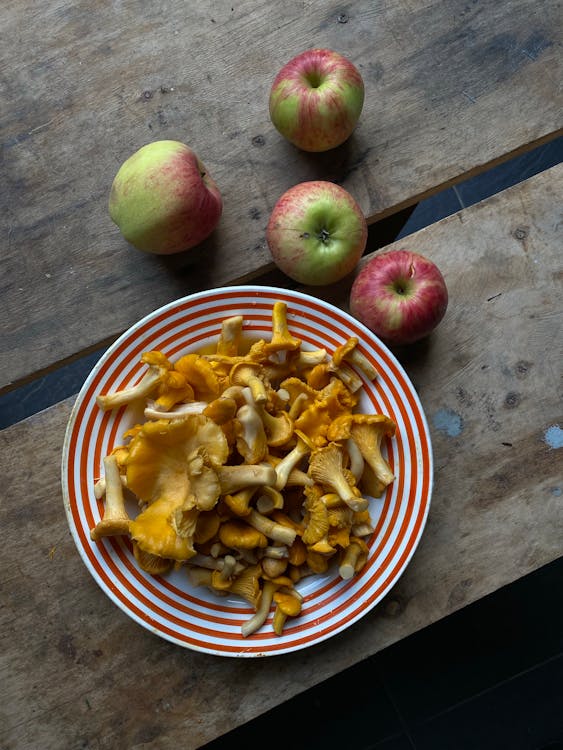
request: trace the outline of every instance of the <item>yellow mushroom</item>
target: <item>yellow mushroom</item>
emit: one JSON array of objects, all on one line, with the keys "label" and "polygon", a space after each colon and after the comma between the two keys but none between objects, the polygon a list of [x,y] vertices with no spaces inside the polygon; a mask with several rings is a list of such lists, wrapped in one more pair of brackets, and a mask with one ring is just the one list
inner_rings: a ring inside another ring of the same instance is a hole
[{"label": "yellow mushroom", "polygon": [[229,373],[229,379],[231,384],[250,388],[253,400],[258,404],[267,402],[268,397],[268,390],[271,386],[266,381],[266,377],[262,365],[258,363],[249,361],[242,361],[233,365]]},{"label": "yellow mushroom", "polygon": [[291,472],[298,468],[298,464],[307,456],[310,454],[310,447],[302,438],[298,437],[296,444],[275,466],[275,480],[272,484],[277,490],[281,491],[286,486]]},{"label": "yellow mushroom", "polygon": [[[208,469],[207,473],[224,463],[228,457],[228,446],[221,428],[205,416],[194,414],[185,419],[168,421],[160,420],[145,423],[142,428],[131,441],[126,461],[127,485],[142,503],[150,503],[162,497],[184,500],[192,491],[192,482],[197,479],[195,474]],[[206,509],[213,501],[208,497],[198,499],[201,509]],[[221,487],[213,482],[213,491],[219,493]]]},{"label": "yellow mushroom", "polygon": [[307,555],[307,548],[299,536],[297,536],[288,550],[288,562],[293,566],[299,567],[305,563]]},{"label": "yellow mushroom", "polygon": [[350,471],[346,477],[344,465],[344,453],[342,447],[336,443],[331,442],[326,446],[315,450],[310,457],[308,471],[313,480],[337,493],[343,502],[354,510],[365,510],[368,506],[368,501],[357,494],[353,485],[353,476]]},{"label": "yellow mushroom", "polygon": [[[164,409],[154,399],[149,399],[144,410],[144,417],[151,420],[166,419],[170,420],[186,418],[191,414],[201,414],[207,406],[207,402],[201,401],[191,401],[187,403],[176,404],[171,409]],[[129,436],[133,437],[134,433]]]},{"label": "yellow mushroom", "polygon": [[329,567],[330,561],[329,557],[319,553],[311,549],[307,550],[306,564],[313,573],[321,574],[327,572]]},{"label": "yellow mushroom", "polygon": [[260,577],[261,569],[260,565],[255,565],[246,567],[240,574],[238,574],[231,583],[230,592],[243,598],[256,608],[260,599],[261,594],[260,583]]},{"label": "yellow mushroom", "polygon": [[194,391],[194,399],[209,402],[220,396],[223,389],[223,384],[209,361],[202,356],[196,353],[190,353],[181,357],[174,365],[174,369],[184,375],[187,381],[192,387]]},{"label": "yellow mushroom", "polygon": [[281,524],[271,518],[260,513],[256,509],[252,509],[245,519],[246,522],[261,532],[270,539],[284,544],[291,545],[295,538],[297,532],[292,528]]},{"label": "yellow mushroom", "polygon": [[284,506],[284,497],[282,493],[273,487],[265,486],[258,492],[258,496],[256,500],[256,508],[260,513],[267,514],[276,509],[282,509]]},{"label": "yellow mushroom", "polygon": [[336,418],[349,414],[356,405],[358,400],[341,381],[333,377],[327,386],[316,392],[317,396],[314,402],[308,404],[294,421],[294,429],[306,435],[312,443],[319,447],[324,446],[328,442],[327,435],[329,427]]},{"label": "yellow mushroom", "polygon": [[243,315],[235,315],[223,320],[221,326],[221,332],[216,347],[216,352],[221,355],[225,355],[230,357],[238,355],[242,333],[243,319]]},{"label": "yellow mushroom", "polygon": [[267,556],[264,556],[261,561],[261,565],[264,576],[268,578],[275,578],[285,573],[288,566],[288,562],[287,558],[275,558]]},{"label": "yellow mushroom", "polygon": [[362,380],[353,368],[346,363],[342,363],[339,367],[334,368],[334,371],[338,377],[339,380],[342,381],[351,392],[356,393],[362,388],[363,384]]},{"label": "yellow mushroom", "polygon": [[282,301],[275,301],[272,310],[272,334],[271,339],[267,345],[267,350],[269,354],[276,352],[285,351],[298,350],[301,346],[301,340],[292,336],[288,329],[287,316],[287,304]]},{"label": "yellow mushroom", "polygon": [[319,391],[309,385],[299,377],[293,376],[283,380],[280,385],[289,395],[289,400],[290,410],[292,405],[300,396],[304,405],[309,405],[314,403],[320,396]]},{"label": "yellow mushroom", "polygon": [[96,401],[99,407],[105,411],[113,409],[133,402],[140,399],[149,397],[156,389],[171,368],[171,364],[167,358],[159,352],[150,352],[142,355],[140,360],[149,364],[149,368],[136,385],[108,394],[97,394]]},{"label": "yellow mushroom", "polygon": [[194,533],[194,543],[198,545],[204,544],[216,536],[222,520],[214,509],[209,511],[202,511],[198,516]]},{"label": "yellow mushroom", "polygon": [[339,568],[339,574],[345,580],[350,579],[354,574],[359,572],[365,565],[369,551],[367,544],[360,538],[355,537],[350,540],[349,546],[344,550],[342,559]]},{"label": "yellow mushroom", "polygon": [[175,405],[184,401],[192,401],[194,398],[194,389],[187,380],[185,375],[172,369],[168,369],[162,376],[156,390],[156,396],[155,401],[156,407],[165,410],[171,409]]},{"label": "yellow mushroom", "polygon": [[231,493],[223,494],[222,499],[231,511],[238,516],[246,516],[250,511],[250,502],[258,489],[255,485],[253,486],[245,487],[237,492],[230,494]]},{"label": "yellow mushroom", "polygon": [[[289,417],[294,421],[295,421],[309,404],[309,399],[307,393],[299,393],[290,403],[288,413]],[[289,393],[290,392],[286,391],[289,397]]]},{"label": "yellow mushroom", "polygon": [[302,598],[298,592],[293,588],[285,587],[274,592],[273,599],[276,605],[272,623],[274,631],[278,636],[282,634],[285,623],[288,617],[296,617],[301,613],[302,607]]},{"label": "yellow mushroom", "polygon": [[101,537],[127,534],[129,532],[130,520],[126,510],[122,483],[116,457],[113,453],[103,458],[105,478],[105,500],[103,517],[90,532],[91,540],[98,541]]},{"label": "yellow mushroom", "polygon": [[323,538],[313,544],[309,545],[309,550],[316,553],[326,556],[331,556],[337,551],[335,547],[331,544],[328,538],[328,533]]},{"label": "yellow mushroom", "polygon": [[374,366],[364,354],[358,349],[359,339],[356,337],[351,337],[335,350],[332,356],[332,362],[336,368],[340,368],[345,361],[355,366],[362,371],[369,380],[373,380],[378,376],[378,372]]},{"label": "yellow mushroom", "polygon": [[202,411],[203,414],[219,425],[224,425],[235,417],[238,407],[237,401],[233,398],[222,395],[205,406]]},{"label": "yellow mushroom", "polygon": [[306,383],[311,387],[317,390],[320,390],[328,385],[333,375],[331,367],[329,363],[324,362],[316,365],[306,374]]},{"label": "yellow mushroom", "polygon": [[383,414],[352,414],[342,416],[336,419],[329,429],[327,434],[330,440],[346,440],[350,438],[356,443],[365,461],[374,472],[375,476],[384,487],[390,484],[395,478],[390,466],[381,453],[381,446],[384,437],[394,437],[396,427],[393,420]]},{"label": "yellow mushroom", "polygon": [[258,602],[258,605],[255,614],[248,620],[244,622],[241,628],[241,633],[243,637],[247,637],[258,630],[263,625],[267,618],[273,599],[273,595],[278,586],[273,581],[265,580]]},{"label": "yellow mushroom", "polygon": [[268,446],[273,447],[279,447],[283,446],[289,442],[293,434],[294,424],[289,414],[285,411],[279,411],[276,415],[272,414],[266,409],[264,404],[257,404],[257,410],[261,419],[267,439]]},{"label": "yellow mushroom", "polygon": [[174,561],[169,559],[164,558],[145,551],[141,549],[135,540],[133,540],[132,544],[134,556],[141,569],[153,575],[162,575],[168,572],[171,568]]},{"label": "yellow mushroom", "polygon": [[215,589],[221,591],[225,591],[229,590],[233,579],[236,575],[237,571],[237,562],[234,556],[230,554],[226,554],[221,560],[221,565],[216,568],[212,573],[211,586]]},{"label": "yellow mushroom", "polygon": [[306,350],[300,349],[298,354],[297,367],[301,372],[322,364],[327,362],[327,351],[323,348],[312,350]]},{"label": "yellow mushroom", "polygon": [[162,497],[145,508],[135,519],[131,521],[129,529],[131,537],[136,541],[140,549],[150,554],[171,559],[182,562],[187,560],[194,555],[193,538],[199,512],[195,507],[195,500],[193,496],[185,499]]},{"label": "yellow mushroom", "polygon": [[310,495],[304,506],[306,510],[304,518],[304,524],[305,528],[302,535],[302,541],[307,545],[313,545],[325,537],[329,529],[329,525],[328,510],[322,499],[322,492],[319,492],[314,495]]},{"label": "yellow mushroom", "polygon": [[249,404],[245,404],[238,409],[236,415],[235,428],[236,442],[237,450],[247,464],[257,464],[263,461],[267,457],[268,451],[268,443],[266,433],[261,415],[255,406]]},{"label": "yellow mushroom", "polygon": [[266,485],[274,485],[276,480],[276,473],[274,468],[268,463],[261,463],[250,465],[246,464],[230,465],[224,465],[217,468],[217,473],[221,488],[221,494],[231,494],[248,487],[258,487]]},{"label": "yellow mushroom", "polygon": [[341,528],[337,527],[330,527],[327,537],[328,543],[333,547],[347,548],[350,543],[350,535],[351,531],[349,527],[345,527]]},{"label": "yellow mushroom", "polygon": [[219,538],[226,547],[232,549],[250,549],[263,548],[267,546],[268,542],[266,535],[259,530],[239,519],[232,519],[222,524],[219,529]]}]

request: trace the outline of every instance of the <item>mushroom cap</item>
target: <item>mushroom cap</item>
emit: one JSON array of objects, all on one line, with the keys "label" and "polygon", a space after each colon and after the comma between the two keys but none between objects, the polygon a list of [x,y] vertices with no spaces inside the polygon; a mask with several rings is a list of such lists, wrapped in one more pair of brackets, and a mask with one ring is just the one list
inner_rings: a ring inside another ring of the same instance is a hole
[{"label": "mushroom cap", "polygon": [[378,426],[380,436],[386,435],[394,436],[396,427],[395,422],[387,416],[382,414],[366,414],[348,413],[337,417],[330,426],[327,433],[328,439],[332,441],[344,440],[350,438],[352,434],[352,429],[354,425],[367,425]]},{"label": "mushroom cap", "polygon": [[320,541],[327,533],[329,529],[329,525],[328,510],[320,497],[311,503],[307,503],[307,508],[304,521],[306,525],[302,537],[303,542],[308,545],[312,545]]},{"label": "mushroom cap", "polygon": [[235,417],[238,405],[234,398],[221,396],[208,403],[202,413],[217,424],[222,425],[226,423]]},{"label": "mushroom cap", "polygon": [[349,337],[343,344],[336,348],[333,353],[332,358],[333,362],[336,367],[340,366],[347,356],[352,352],[359,342],[358,337]]},{"label": "mushroom cap", "polygon": [[146,552],[140,548],[135,540],[133,540],[132,545],[134,556],[141,569],[153,575],[163,575],[169,571],[173,564],[173,560],[168,559]]},{"label": "mushroom cap", "polygon": [[137,543],[140,549],[154,555],[180,561],[186,561],[196,553],[193,547],[193,536],[199,511],[193,507],[184,507],[191,502],[185,503],[180,499],[160,498],[146,508],[130,523],[129,530],[131,536]]},{"label": "mushroom cap", "polygon": [[273,600],[285,615],[290,616],[296,616],[300,614],[302,609],[302,603],[300,598],[292,593],[279,590],[273,593]]},{"label": "mushroom cap", "polygon": [[191,484],[189,459],[204,448],[206,465],[214,467],[222,465],[228,458],[228,444],[222,429],[210,419],[200,414],[192,414],[180,420],[157,420],[145,423],[131,441],[126,462],[127,485],[142,503],[151,503],[163,496],[170,498],[184,500],[190,494]]},{"label": "mushroom cap", "polygon": [[181,357],[174,365],[175,370],[185,375],[187,382],[193,387],[195,399],[209,402],[218,397],[223,389],[221,381],[211,363],[204,356],[194,353],[190,353]]},{"label": "mushroom cap", "polygon": [[219,538],[226,547],[233,549],[253,549],[266,547],[268,543],[267,537],[263,533],[251,526],[237,519],[232,519],[220,525],[219,534]]}]

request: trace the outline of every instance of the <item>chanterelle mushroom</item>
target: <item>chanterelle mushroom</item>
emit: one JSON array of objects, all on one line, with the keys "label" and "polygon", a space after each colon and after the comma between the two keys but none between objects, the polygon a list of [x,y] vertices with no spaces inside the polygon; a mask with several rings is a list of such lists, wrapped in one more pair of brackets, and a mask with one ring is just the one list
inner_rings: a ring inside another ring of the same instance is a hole
[{"label": "chanterelle mushroom", "polygon": [[193,539],[199,512],[195,507],[195,498],[188,496],[184,501],[179,497],[169,497],[163,496],[151,504],[130,523],[129,530],[131,536],[142,550],[157,556],[180,561],[185,561],[194,555]]},{"label": "chanterelle mushroom", "polygon": [[195,497],[195,506],[202,510],[208,510],[218,498],[220,493],[220,487],[215,470],[228,459],[228,445],[222,429],[210,419],[200,414],[193,414],[181,420],[159,420],[145,423],[142,428],[131,441],[126,462],[127,484],[141,502],[149,504],[163,497],[184,502],[188,496],[195,493],[194,485],[207,494]]},{"label": "chanterelle mushroom", "polygon": [[146,398],[151,395],[169,372],[171,368],[171,364],[166,357],[159,352],[148,352],[142,355],[141,360],[150,366],[136,385],[108,394],[99,394],[96,398],[96,402],[100,408],[106,411],[125,405],[142,398]]},{"label": "chanterelle mushroom", "polygon": [[105,474],[105,507],[103,517],[91,531],[90,536],[95,542],[104,536],[110,536],[126,534],[129,532],[130,519],[125,508],[122,483],[119,472],[116,456],[112,454],[103,458]]},{"label": "chanterelle mushroom", "polygon": [[337,493],[344,502],[355,511],[364,510],[368,507],[368,501],[357,494],[353,486],[354,479],[352,473],[348,472],[349,476],[345,476],[343,448],[335,443],[330,443],[326,446],[318,449],[311,453],[308,472],[315,481]]},{"label": "chanterelle mushroom", "polygon": [[381,450],[381,444],[384,436],[394,437],[396,427],[393,420],[382,414],[369,415],[363,414],[349,414],[337,418],[328,429],[327,437],[334,441],[352,439],[359,449],[365,461],[371,468],[377,478],[384,487],[390,484],[394,479],[394,475],[389,465],[382,455]]},{"label": "chanterelle mushroom", "polygon": [[268,451],[268,445],[266,433],[260,412],[254,405],[246,404],[239,408],[236,414],[235,429],[237,449],[247,464],[257,464],[261,462],[266,458]]}]

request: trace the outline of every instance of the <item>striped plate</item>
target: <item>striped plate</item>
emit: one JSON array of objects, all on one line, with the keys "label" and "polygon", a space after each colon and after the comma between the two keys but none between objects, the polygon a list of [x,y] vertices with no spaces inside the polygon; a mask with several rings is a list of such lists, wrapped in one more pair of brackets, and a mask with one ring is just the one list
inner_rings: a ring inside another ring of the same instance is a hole
[{"label": "striped plate", "polygon": [[[346,629],[370,611],[388,592],[405,569],[421,537],[429,509],[433,478],[433,459],[428,425],[416,392],[398,361],[373,334],[353,317],[327,303],[301,293],[272,287],[234,286],[200,292],[178,300],[151,313],[123,334],[106,352],[89,375],[76,400],[66,432],[62,464],[63,495],[69,525],[83,562],[107,596],[137,623],[174,644],[215,655],[253,657],[281,654],[314,645]],[[96,405],[96,395],[137,383],[146,366],[140,363],[140,355],[147,350],[160,349],[171,359],[213,343],[219,334],[223,318],[242,313],[245,331],[255,338],[268,337],[271,332],[271,312],[275,300],[287,302],[289,330],[303,342],[303,348],[325,348],[329,353],[352,336],[359,337],[360,349],[381,374],[373,384],[365,379],[358,411],[387,413],[397,424],[396,436],[387,442],[387,457],[397,477],[382,498],[369,500],[375,531],[369,542],[369,561],[359,576],[345,582],[334,572],[304,579],[297,586],[304,598],[302,615],[287,620],[281,637],[272,631],[272,613],[261,630],[243,639],[240,627],[254,612],[242,599],[215,596],[204,587],[191,587],[182,568],[162,578],[146,574],[136,565],[128,539],[115,537],[92,543],[89,532],[100,518],[104,506],[94,497],[94,482],[101,475],[103,458],[121,439],[125,429],[144,418],[130,408],[104,414]]]}]

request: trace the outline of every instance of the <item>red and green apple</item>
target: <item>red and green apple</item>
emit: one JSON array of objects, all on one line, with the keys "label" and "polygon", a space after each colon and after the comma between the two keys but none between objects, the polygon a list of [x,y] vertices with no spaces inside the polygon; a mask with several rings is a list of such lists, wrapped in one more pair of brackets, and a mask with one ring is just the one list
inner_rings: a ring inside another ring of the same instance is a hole
[{"label": "red and green apple", "polygon": [[119,169],[113,181],[109,199],[109,212],[111,218],[120,230],[125,239],[139,250],[157,254],[172,254],[192,248],[208,237],[218,224],[222,211],[222,198],[218,188],[205,166],[192,149],[181,142],[170,140],[160,140],[145,145],[128,158]]},{"label": "red and green apple", "polygon": [[272,123],[282,135],[300,149],[310,152],[320,152],[335,148],[348,139],[358,122],[364,103],[364,84],[361,74],[353,63],[341,54],[329,49],[318,48],[307,50],[299,54],[282,67],[273,81],[269,99],[269,110]]},{"label": "red and green apple", "polygon": [[414,343],[430,334],[443,319],[448,305],[448,292],[445,280],[439,268],[433,261],[421,254],[404,249],[393,249],[372,256],[360,269],[351,287],[349,305],[351,313],[381,339],[385,343],[391,345],[402,345]]},{"label": "red and green apple", "polygon": [[288,189],[278,200],[271,213],[266,231],[266,238],[273,261],[287,276],[302,284],[309,285],[326,285],[340,280],[355,268],[364,252],[367,241],[367,224],[362,210],[352,195],[342,187],[329,181],[318,180],[301,182]]}]

